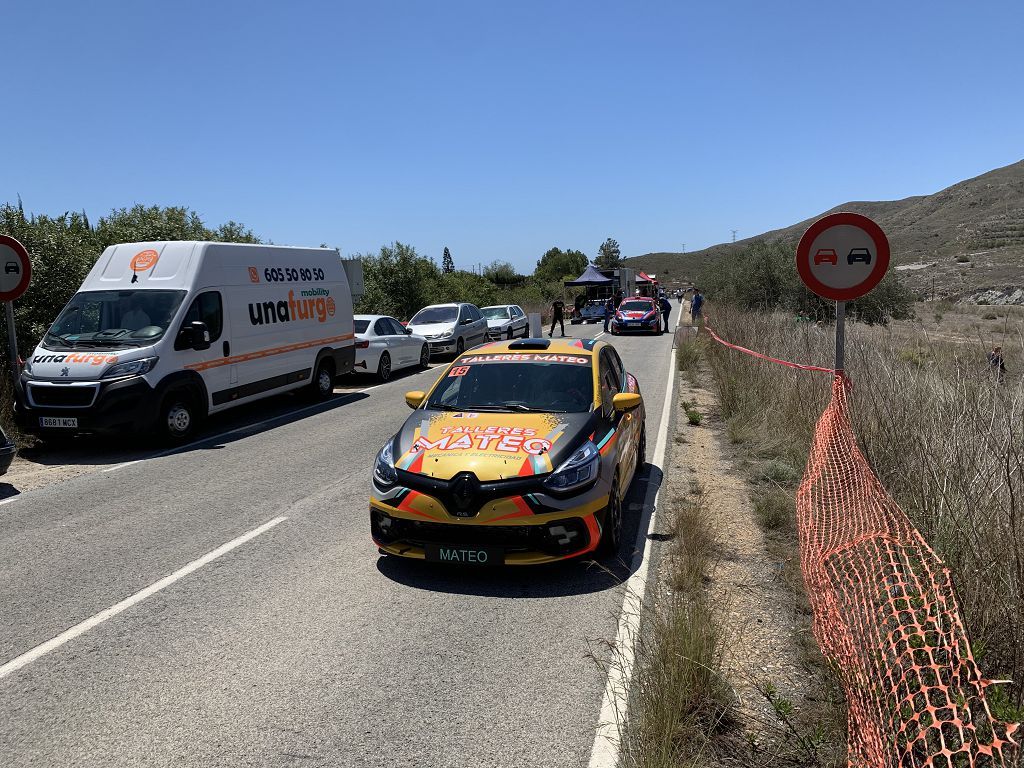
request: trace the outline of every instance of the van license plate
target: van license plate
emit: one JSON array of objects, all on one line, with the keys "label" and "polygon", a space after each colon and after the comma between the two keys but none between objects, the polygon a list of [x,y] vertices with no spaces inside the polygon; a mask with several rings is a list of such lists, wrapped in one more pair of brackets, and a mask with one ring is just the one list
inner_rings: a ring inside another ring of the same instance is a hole
[{"label": "van license plate", "polygon": [[67,417],[39,417],[40,427],[47,428],[78,428],[78,418]]}]

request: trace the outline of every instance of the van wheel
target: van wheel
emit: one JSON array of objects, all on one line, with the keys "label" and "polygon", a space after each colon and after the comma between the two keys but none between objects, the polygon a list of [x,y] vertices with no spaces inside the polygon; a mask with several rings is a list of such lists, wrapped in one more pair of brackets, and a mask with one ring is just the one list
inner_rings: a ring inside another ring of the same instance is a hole
[{"label": "van wheel", "polygon": [[165,441],[175,444],[180,444],[188,440],[195,432],[198,426],[199,414],[195,398],[186,390],[180,389],[171,391],[165,396],[161,407],[158,428]]},{"label": "van wheel", "polygon": [[619,498],[619,483],[617,475],[613,482],[604,518],[600,541],[597,550],[601,558],[613,556],[618,552],[622,535],[623,522],[622,517],[622,502]]},{"label": "van wheel", "polygon": [[325,400],[331,397],[333,393],[335,373],[333,362],[329,359],[325,358],[317,366],[316,371],[310,386],[310,395],[315,400]]},{"label": "van wheel", "polygon": [[387,352],[383,352],[380,357],[377,372],[377,376],[381,381],[386,382],[390,380],[391,376],[391,363],[389,354]]},{"label": "van wheel", "polygon": [[421,350],[419,361],[420,367],[425,369],[429,367],[430,353],[428,345],[424,344]]}]

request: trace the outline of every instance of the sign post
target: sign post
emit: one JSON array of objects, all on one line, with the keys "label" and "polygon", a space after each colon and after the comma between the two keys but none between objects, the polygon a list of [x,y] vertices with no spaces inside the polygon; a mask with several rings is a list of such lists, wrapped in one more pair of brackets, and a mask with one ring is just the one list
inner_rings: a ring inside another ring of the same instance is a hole
[{"label": "sign post", "polygon": [[8,349],[9,367],[16,393],[19,374],[17,342],[13,305],[13,301],[27,291],[31,278],[31,264],[28,252],[20,242],[12,237],[0,234],[0,301],[4,302],[8,339]]},{"label": "sign post", "polygon": [[890,250],[887,238],[881,228],[870,218],[854,213],[843,212],[828,215],[814,222],[801,237],[796,254],[796,264],[799,275],[809,290],[822,297],[836,301],[836,353],[835,370],[841,374],[845,368],[845,326],[846,302],[863,296],[876,287],[888,270],[890,259]]}]

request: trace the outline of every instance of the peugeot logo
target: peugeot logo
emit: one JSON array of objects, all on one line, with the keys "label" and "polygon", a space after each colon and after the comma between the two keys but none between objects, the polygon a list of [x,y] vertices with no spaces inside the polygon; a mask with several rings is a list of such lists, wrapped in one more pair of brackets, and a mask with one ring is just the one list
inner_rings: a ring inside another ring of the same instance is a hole
[{"label": "peugeot logo", "polygon": [[480,483],[474,474],[467,472],[459,474],[451,483],[450,490],[456,508],[454,512],[456,516],[465,517],[472,516],[471,508],[480,493]]}]

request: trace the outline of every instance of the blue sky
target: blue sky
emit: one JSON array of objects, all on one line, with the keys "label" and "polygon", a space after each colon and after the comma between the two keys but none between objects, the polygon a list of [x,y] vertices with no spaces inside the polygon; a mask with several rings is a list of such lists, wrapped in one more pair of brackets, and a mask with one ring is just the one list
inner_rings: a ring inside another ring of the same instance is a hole
[{"label": "blue sky", "polygon": [[1024,58],[1020,53],[1024,3],[1014,2],[510,2],[149,2],[7,3],[4,9],[4,74],[0,202],[21,196],[28,211],[48,213],[85,209],[94,219],[113,208],[139,203],[190,206],[212,224],[235,218],[276,243],[338,246],[345,254],[372,251],[395,239],[439,260],[446,244],[460,267],[501,259],[528,270],[548,247],[577,248],[593,256],[606,237],[617,238],[624,254],[697,248],[787,225],[851,199],[892,199],[928,193],[1024,157]]}]

